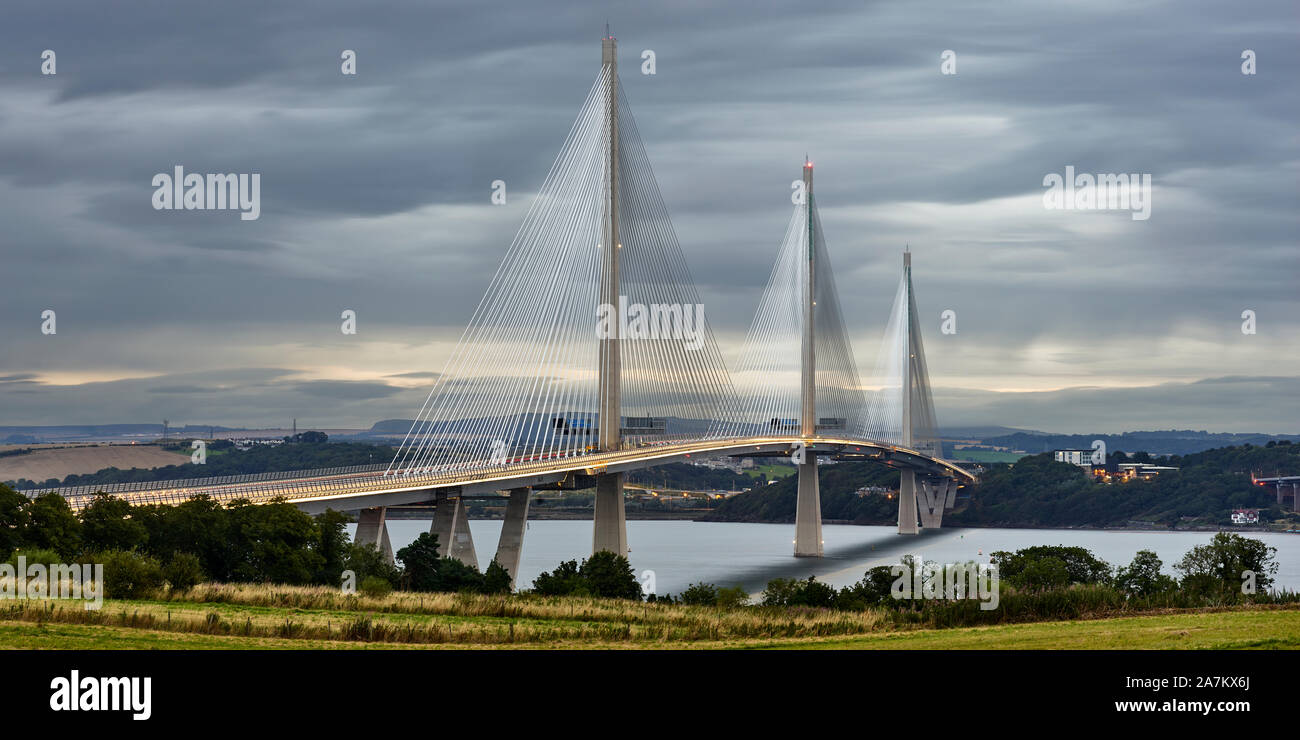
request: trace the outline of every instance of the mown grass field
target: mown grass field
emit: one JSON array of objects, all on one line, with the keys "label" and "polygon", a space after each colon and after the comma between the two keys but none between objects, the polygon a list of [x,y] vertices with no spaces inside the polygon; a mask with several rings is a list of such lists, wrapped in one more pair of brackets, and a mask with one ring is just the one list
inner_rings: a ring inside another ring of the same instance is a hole
[{"label": "mown grass field", "polygon": [[1013,463],[1026,456],[1026,454],[989,450],[979,450],[963,449],[953,451],[953,460],[993,463]]},{"label": "mown grass field", "polygon": [[89,612],[70,602],[15,602],[0,607],[0,648],[15,649],[883,649],[1300,649],[1300,607],[1261,606],[1209,611],[1180,611],[1136,616],[939,629],[902,629],[878,612],[839,612],[820,610],[719,609],[632,603],[598,599],[497,597],[444,594],[396,594],[381,598],[341,595],[336,590],[286,587],[205,585],[182,597],[144,601],[106,601],[101,610]]},{"label": "mown grass field", "polygon": [[104,445],[62,446],[20,445],[13,449],[31,448],[31,453],[0,458],[0,481],[11,481],[23,478],[40,482],[53,478],[62,479],[69,475],[92,473],[112,466],[120,469],[143,468],[148,469],[189,462],[191,453],[170,451],[155,445]]},{"label": "mown grass field", "polygon": [[768,480],[779,480],[794,474],[797,472],[795,467],[791,465],[770,465],[758,464],[752,468],[741,471],[746,475],[756,478],[761,474],[767,476]]}]

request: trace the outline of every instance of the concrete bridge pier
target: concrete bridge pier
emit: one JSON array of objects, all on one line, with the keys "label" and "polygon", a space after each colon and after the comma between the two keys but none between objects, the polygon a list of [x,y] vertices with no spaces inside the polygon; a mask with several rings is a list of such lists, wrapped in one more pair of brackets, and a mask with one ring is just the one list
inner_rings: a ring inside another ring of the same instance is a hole
[{"label": "concrete bridge pier", "polygon": [[818,468],[815,454],[808,452],[803,463],[798,464],[795,547],[794,552],[795,557],[823,557],[823,545],[818,473]]},{"label": "concrete bridge pier", "polygon": [[369,545],[377,547],[389,563],[394,563],[394,555],[386,526],[386,507],[374,507],[359,511],[358,524],[354,542],[363,545]]},{"label": "concrete bridge pier", "polygon": [[440,556],[453,558],[478,569],[478,563],[468,522],[466,504],[460,496],[450,496],[440,493],[436,497],[436,505],[433,523],[430,531],[438,537],[438,552]]},{"label": "concrete bridge pier", "polygon": [[950,481],[948,479],[932,480],[923,479],[919,481],[920,489],[919,505],[920,521],[922,528],[940,528],[944,511],[948,497],[948,489]]},{"label": "concrete bridge pier", "polygon": [[915,471],[907,470],[901,470],[900,475],[898,530],[899,534],[912,535],[919,534]]},{"label": "concrete bridge pier", "polygon": [[508,501],[495,559],[510,575],[512,589],[515,585],[521,556],[523,540],[527,525],[527,516],[531,489],[527,487],[511,489]]},{"label": "concrete bridge pier", "polygon": [[628,553],[624,491],[624,475],[620,472],[598,475],[594,505],[593,554],[604,550],[626,557]]}]

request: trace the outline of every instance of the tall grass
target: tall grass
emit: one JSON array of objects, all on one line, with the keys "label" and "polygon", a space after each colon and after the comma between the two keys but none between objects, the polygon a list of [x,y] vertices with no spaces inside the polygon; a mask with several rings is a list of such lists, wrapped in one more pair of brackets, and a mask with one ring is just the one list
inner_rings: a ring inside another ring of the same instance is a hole
[{"label": "tall grass", "polygon": [[[1002,623],[1095,618],[1169,612],[1197,607],[1204,611],[1222,610],[1230,605],[1210,605],[1178,592],[1130,600],[1107,586],[1080,586],[1037,592],[1022,592],[1004,584],[996,610],[981,610],[978,600],[909,602],[906,607],[873,607],[858,612],[806,607],[755,607],[725,608],[658,604],[598,598],[396,592],[385,596],[348,595],[335,588],[252,584],[207,583],[184,592],[160,590],[152,601],[106,602],[102,610],[88,611],[81,602],[40,601],[0,602],[0,620],[98,625],[222,636],[299,640],[481,646],[563,644],[649,646],[845,636],[903,629],[942,628]],[[1256,597],[1260,603],[1243,608],[1272,609],[1300,601],[1300,594],[1285,593]]]},{"label": "tall grass", "polygon": [[1023,591],[1004,584],[1000,593],[998,607],[990,610],[980,610],[980,602],[973,600],[912,602],[909,609],[895,609],[890,611],[894,624],[940,628],[971,626],[987,624],[1110,618],[1177,611],[1212,611],[1233,608],[1270,608],[1300,603],[1300,594],[1287,591],[1255,595],[1249,600],[1210,598],[1175,589],[1148,596],[1129,597],[1111,586],[1079,584],[1041,591]]},{"label": "tall grass", "polygon": [[661,605],[597,598],[397,593],[384,597],[343,594],[335,588],[242,584],[202,584],[186,592],[160,592],[154,601],[107,602],[101,611],[86,611],[81,603],[19,601],[0,608],[0,620],[41,621],[117,626],[219,635],[319,640],[480,645],[565,643],[570,642],[628,644],[718,642],[775,638],[823,637],[866,633],[889,625],[882,611],[846,612],[818,609],[729,609]]},{"label": "tall grass", "polygon": [[738,615],[744,619],[729,621],[698,615],[689,621],[575,621],[452,619],[413,619],[411,615],[327,612],[322,614],[277,612],[241,615],[242,619],[217,611],[206,611],[203,605],[182,605],[163,602],[133,603],[123,609],[111,604],[96,612],[59,603],[24,601],[0,607],[0,620],[78,624],[215,635],[302,640],[322,640],[422,644],[476,645],[613,644],[692,643],[782,637],[829,636],[862,633],[879,624],[870,620],[827,619],[827,614],[788,615],[778,620],[765,620],[756,614]]},{"label": "tall grass", "polygon": [[537,596],[533,594],[501,595],[395,592],[386,596],[346,595],[336,588],[285,586],[265,584],[211,584],[202,584],[185,593],[168,594],[168,599],[179,602],[239,604],[249,606],[390,614],[442,615],[451,617],[570,622],[600,622],[651,627],[672,628],[672,633],[695,639],[713,639],[835,635],[871,631],[887,621],[881,611],[844,612],[821,609],[771,608],[756,607],[728,609],[713,607],[673,605],[584,597]]}]

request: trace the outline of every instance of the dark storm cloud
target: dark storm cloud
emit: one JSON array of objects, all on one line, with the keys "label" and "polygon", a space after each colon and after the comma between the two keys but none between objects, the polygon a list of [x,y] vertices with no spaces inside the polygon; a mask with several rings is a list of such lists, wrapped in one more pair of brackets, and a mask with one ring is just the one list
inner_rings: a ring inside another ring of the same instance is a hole
[{"label": "dark storm cloud", "polygon": [[[359,3],[330,0],[299,7],[243,1],[201,4],[12,3],[0,28],[0,224],[6,289],[0,300],[0,372],[21,382],[50,377],[25,404],[6,404],[0,422],[25,423],[121,421],[158,416],[181,399],[204,420],[254,424],[290,413],[304,416],[330,398],[330,424],[367,426],[374,418],[410,416],[424,395],[355,375],[432,381],[495,270],[598,70],[598,37],[607,18],[620,38],[623,82],[680,241],[729,360],[737,353],[789,215],[789,188],[807,152],[817,164],[817,193],[845,313],[862,368],[871,366],[897,278],[902,245],[911,243],[932,373],[953,387],[1026,388],[1067,400],[1078,384],[1107,387],[1088,402],[1121,428],[1138,424],[1137,406],[1112,386],[1147,387],[1208,427],[1264,422],[1280,386],[1233,386],[1240,405],[1222,409],[1194,380],[1276,372],[1300,364],[1295,290],[1299,145],[1294,135],[1300,50],[1294,4],[1185,2],[1057,4],[761,3]],[[1124,213],[1050,212],[1041,208],[1042,178],[1068,165],[1082,172],[1151,172],[1156,186],[1151,220],[1135,223]],[[262,216],[246,222],[233,212],[154,211],[150,178],[179,164],[191,172],[261,172]],[[955,390],[954,412],[988,415],[970,422],[1073,430],[1069,412],[1043,412],[1056,426],[1021,419],[1033,405],[964,402]],[[194,383],[183,378],[200,370],[269,364],[291,368],[284,375]],[[89,402],[102,383],[73,384],[78,375],[116,378],[111,405]],[[359,335],[341,342],[337,324],[344,307],[359,311]],[[938,313],[950,307],[960,315],[957,336],[938,336]],[[494,208],[487,198],[492,180],[506,180],[510,203]],[[1258,312],[1259,334],[1245,337],[1238,329],[1245,308]],[[40,51],[58,52],[58,75],[39,76]],[[638,74],[640,49],[657,52],[657,75]],[[338,73],[342,49],[358,52],[357,76]],[[58,335],[38,333],[45,308],[58,310]],[[1240,74],[1240,52],[1258,53],[1259,75]],[[957,51],[957,75],[939,75],[939,54]]]}]

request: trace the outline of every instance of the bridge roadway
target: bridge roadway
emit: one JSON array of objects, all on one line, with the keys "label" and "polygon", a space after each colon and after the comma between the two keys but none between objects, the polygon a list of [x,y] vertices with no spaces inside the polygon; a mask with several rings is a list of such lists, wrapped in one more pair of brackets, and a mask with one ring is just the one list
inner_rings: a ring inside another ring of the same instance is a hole
[{"label": "bridge roadway", "polygon": [[801,441],[807,452],[847,459],[872,459],[889,466],[962,482],[975,482],[975,476],[950,462],[896,445],[835,437],[766,436],[756,437],[646,443],[633,448],[546,459],[519,458],[494,467],[412,473],[390,472],[374,468],[355,472],[304,471],[297,477],[263,478],[211,484],[195,478],[170,487],[165,481],[136,484],[43,489],[27,492],[29,497],[53,491],[65,496],[73,510],[79,510],[99,488],[135,505],[156,504],[176,505],[203,493],[222,503],[244,498],[253,503],[268,503],[280,497],[312,515],[329,509],[346,510],[433,502],[439,492],[454,495],[479,495],[518,488],[562,486],[578,477],[640,469],[688,459],[694,454],[714,454],[768,456],[791,454]]}]

